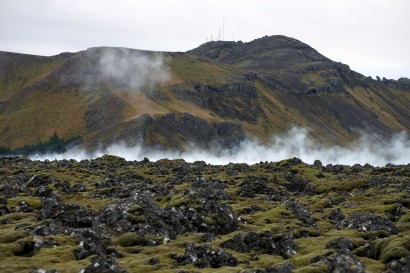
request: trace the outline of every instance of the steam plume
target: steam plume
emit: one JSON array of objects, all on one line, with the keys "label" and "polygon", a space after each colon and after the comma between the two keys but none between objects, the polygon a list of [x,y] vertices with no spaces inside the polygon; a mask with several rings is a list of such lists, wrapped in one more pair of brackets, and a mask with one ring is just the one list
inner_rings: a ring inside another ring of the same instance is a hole
[{"label": "steam plume", "polygon": [[122,48],[103,48],[99,60],[99,75],[100,81],[108,82],[114,84],[118,87],[127,88],[134,90],[151,90],[154,85],[169,80],[169,71],[163,62],[163,57],[161,53],[145,52]]},{"label": "steam plume", "polygon": [[243,163],[253,164],[262,161],[278,161],[289,158],[297,157],[308,163],[312,163],[317,159],[321,160],[323,164],[341,164],[348,165],[361,164],[363,165],[367,163],[376,166],[382,166],[388,163],[399,164],[410,164],[410,141],[408,137],[405,133],[397,134],[389,140],[382,140],[378,137],[363,133],[354,143],[347,147],[338,146],[326,147],[314,140],[308,137],[308,129],[294,127],[285,134],[273,136],[273,144],[269,146],[263,145],[254,140],[248,140],[241,143],[240,146],[234,149],[202,150],[194,148],[186,152],[174,152],[145,148],[140,145],[132,147],[127,147],[121,144],[116,144],[109,147],[105,150],[90,154],[75,149],[63,154],[53,154],[37,157],[37,159],[63,159],[72,158],[78,160],[85,159],[89,159],[101,156],[106,153],[123,157],[128,160],[142,160],[145,156],[151,160],[157,160],[165,158],[172,159],[182,158],[189,162],[201,160],[212,164]]}]

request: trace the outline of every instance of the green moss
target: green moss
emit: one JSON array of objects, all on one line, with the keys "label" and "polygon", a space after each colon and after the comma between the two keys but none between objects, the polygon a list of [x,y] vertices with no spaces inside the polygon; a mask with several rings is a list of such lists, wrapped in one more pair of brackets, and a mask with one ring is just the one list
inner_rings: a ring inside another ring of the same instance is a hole
[{"label": "green moss", "polygon": [[7,205],[10,210],[11,211],[12,211],[18,207],[19,205],[18,206],[19,201],[26,201],[30,207],[31,207],[35,210],[38,210],[42,208],[42,205],[40,197],[26,196],[23,195],[18,197],[8,199]]},{"label": "green moss", "polygon": [[321,262],[318,262],[304,266],[300,268],[298,268],[293,272],[298,273],[325,273],[330,272],[329,266],[324,263],[325,262],[319,261]]},{"label": "green moss", "polygon": [[115,246],[129,247],[130,246],[143,245],[144,243],[144,238],[139,235],[135,233],[129,232],[121,234],[117,237],[113,238],[112,243]]},{"label": "green moss", "polygon": [[406,257],[410,255],[410,236],[399,235],[383,239],[381,239],[375,242],[374,248],[376,257],[380,257],[380,262],[386,263],[394,259],[398,260],[401,258]]},{"label": "green moss", "polygon": [[7,244],[12,243],[27,236],[28,235],[27,232],[26,232],[22,230],[16,230],[13,228],[6,228],[3,226],[1,226],[0,233],[0,243],[3,244]]}]

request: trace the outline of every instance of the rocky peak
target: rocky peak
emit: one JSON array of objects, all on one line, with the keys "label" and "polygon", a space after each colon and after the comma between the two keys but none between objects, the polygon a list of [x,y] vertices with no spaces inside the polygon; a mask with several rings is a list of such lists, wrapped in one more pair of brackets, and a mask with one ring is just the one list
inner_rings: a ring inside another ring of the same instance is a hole
[{"label": "rocky peak", "polygon": [[275,35],[271,36],[265,36],[246,43],[241,42],[223,41],[215,41],[206,43],[195,49],[188,51],[188,53],[203,57],[219,60],[231,64],[237,64],[243,67],[264,69],[271,68],[286,67],[295,63],[329,61],[328,59],[306,44],[292,38],[281,35]]}]

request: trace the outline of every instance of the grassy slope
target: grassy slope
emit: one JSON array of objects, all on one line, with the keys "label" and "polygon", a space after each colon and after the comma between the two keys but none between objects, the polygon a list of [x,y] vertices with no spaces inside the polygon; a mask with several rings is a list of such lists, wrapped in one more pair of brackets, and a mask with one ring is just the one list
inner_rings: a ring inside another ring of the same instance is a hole
[{"label": "grassy slope", "polygon": [[86,109],[86,104],[83,98],[75,92],[64,92],[58,93],[47,91],[37,90],[25,96],[23,101],[15,100],[9,104],[0,118],[1,130],[1,138],[0,140],[2,144],[14,148],[28,144],[32,144],[47,140],[56,132],[61,137],[66,139],[72,137],[84,134],[86,130],[83,116]]},{"label": "grassy slope", "polygon": [[370,111],[371,111],[373,116],[382,122],[388,124],[393,128],[397,130],[409,132],[410,121],[409,117],[408,108],[410,104],[410,92],[408,92],[397,90],[393,90],[389,88],[383,87],[379,91],[374,87],[368,89],[360,88],[352,90],[349,92],[358,103]]},{"label": "grassy slope", "polygon": [[10,53],[0,52],[0,57],[2,60],[0,68],[0,101],[7,99],[10,96],[24,87],[34,83],[42,78],[59,66],[64,63],[65,59],[54,57],[45,57],[30,55]]}]

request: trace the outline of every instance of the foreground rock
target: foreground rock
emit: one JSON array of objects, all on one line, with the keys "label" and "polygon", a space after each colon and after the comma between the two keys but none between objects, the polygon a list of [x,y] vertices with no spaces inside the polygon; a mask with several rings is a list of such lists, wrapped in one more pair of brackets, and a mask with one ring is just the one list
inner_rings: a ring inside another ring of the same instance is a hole
[{"label": "foreground rock", "polygon": [[296,158],[275,162],[263,162],[250,166],[246,164],[231,164],[224,166],[211,166],[202,161],[191,163],[180,160],[161,160],[153,163],[148,159],[130,162],[118,157],[107,155],[93,160],[32,161],[24,158],[0,158],[0,272],[151,272],[158,271],[195,272],[217,269],[238,272],[261,273],[306,271],[323,272],[365,272],[370,269],[379,272],[408,272],[410,257],[410,196],[409,191],[410,165],[384,167],[328,165],[324,167],[319,161],[309,165]]}]

